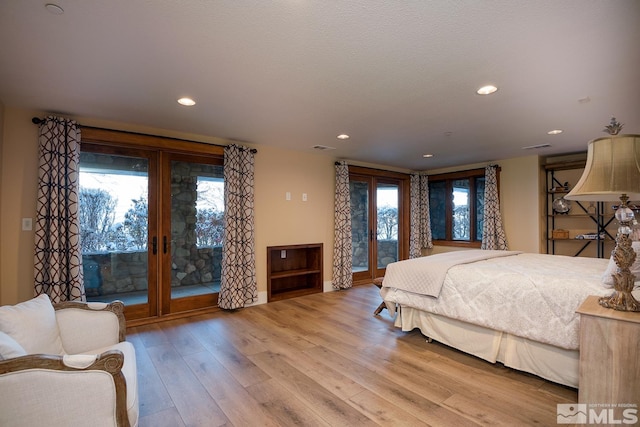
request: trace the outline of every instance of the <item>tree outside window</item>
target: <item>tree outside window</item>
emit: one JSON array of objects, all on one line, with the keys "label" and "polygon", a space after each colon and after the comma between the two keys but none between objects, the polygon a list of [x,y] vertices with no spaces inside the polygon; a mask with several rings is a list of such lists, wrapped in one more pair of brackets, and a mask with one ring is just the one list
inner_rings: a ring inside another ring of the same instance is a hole
[{"label": "tree outside window", "polygon": [[377,238],[380,240],[397,240],[398,224],[398,210],[396,207],[386,206],[377,208]]},{"label": "tree outside window", "polygon": [[[127,251],[146,250],[148,234],[148,203],[145,193],[129,200],[128,207],[126,211],[116,194],[128,185],[121,184],[128,179],[122,175],[93,173],[93,178],[98,180],[101,186],[108,189],[88,187],[81,184],[79,198],[79,212],[81,245],[83,253],[107,251]],[[198,201],[196,219],[196,241],[198,247],[221,246],[223,237],[223,185],[221,179],[214,183],[210,180],[198,179]],[[146,179],[144,185],[138,185],[137,188],[146,188]],[[85,173],[84,182],[89,181]],[[81,182],[84,174],[81,170]],[[129,177],[133,182],[135,178]]]}]

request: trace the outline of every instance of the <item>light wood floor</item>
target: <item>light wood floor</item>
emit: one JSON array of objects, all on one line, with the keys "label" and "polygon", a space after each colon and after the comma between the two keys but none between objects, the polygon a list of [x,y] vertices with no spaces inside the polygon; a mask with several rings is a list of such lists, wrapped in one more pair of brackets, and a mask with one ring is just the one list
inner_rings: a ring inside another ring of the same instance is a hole
[{"label": "light wood floor", "polygon": [[499,365],[493,365],[435,342],[429,344],[418,331],[404,333],[394,327],[386,310],[379,316],[372,315],[381,300],[374,285],[363,285],[346,291],[317,294],[256,306],[233,312],[222,312],[130,328],[127,337],[136,346],[139,376],[140,426],[299,426],[422,425],[445,426],[481,425],[556,425],[556,404],[577,402],[577,391]]}]

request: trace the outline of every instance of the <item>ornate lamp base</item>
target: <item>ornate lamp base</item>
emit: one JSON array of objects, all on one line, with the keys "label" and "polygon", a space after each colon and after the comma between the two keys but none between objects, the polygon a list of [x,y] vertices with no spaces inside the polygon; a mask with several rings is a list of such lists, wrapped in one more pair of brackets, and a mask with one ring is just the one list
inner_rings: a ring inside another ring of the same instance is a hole
[{"label": "ornate lamp base", "polygon": [[607,297],[601,297],[598,301],[601,306],[621,311],[627,311],[640,312],[640,303],[633,297],[632,292],[635,282],[635,276],[630,272],[630,268],[633,264],[636,258],[636,254],[633,248],[629,234],[618,233],[616,240],[616,246],[612,253],[613,258],[619,270],[613,275],[615,292]]},{"label": "ornate lamp base", "polygon": [[640,303],[635,299],[631,293],[626,293],[615,291],[613,294],[607,297],[601,297],[597,300],[599,304],[604,307],[621,311],[625,311],[640,312]]}]

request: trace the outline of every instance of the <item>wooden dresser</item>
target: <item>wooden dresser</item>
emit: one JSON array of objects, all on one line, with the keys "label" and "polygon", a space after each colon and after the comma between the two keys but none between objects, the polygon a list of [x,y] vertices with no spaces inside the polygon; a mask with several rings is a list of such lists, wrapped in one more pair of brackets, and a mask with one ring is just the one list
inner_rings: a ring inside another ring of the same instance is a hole
[{"label": "wooden dresser", "polygon": [[640,404],[640,313],[625,312],[604,308],[598,304],[598,296],[589,296],[577,311],[580,315],[580,361],[579,384],[579,403],[594,404]]}]

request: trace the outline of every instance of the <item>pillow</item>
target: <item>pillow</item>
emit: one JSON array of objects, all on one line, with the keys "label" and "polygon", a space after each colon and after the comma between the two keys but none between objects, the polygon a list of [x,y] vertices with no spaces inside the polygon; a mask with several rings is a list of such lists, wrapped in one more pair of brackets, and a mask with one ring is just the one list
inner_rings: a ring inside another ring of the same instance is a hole
[{"label": "pillow", "polygon": [[4,360],[26,355],[27,354],[23,347],[18,344],[15,340],[5,333],[0,331],[0,360]]},{"label": "pillow", "polygon": [[54,309],[49,298],[45,293],[33,299],[13,306],[0,306],[0,331],[5,333],[15,340],[29,354],[43,353],[60,355],[64,353],[60,337]]},{"label": "pillow", "polygon": [[[602,277],[602,284],[607,288],[613,288],[614,284],[614,278],[611,276],[617,272],[617,266],[612,255],[609,260],[609,263]],[[636,258],[633,264],[630,269],[631,273],[636,276],[636,280],[640,280],[640,241],[632,241],[632,247],[636,254]]]}]

